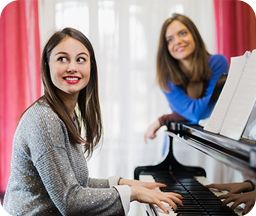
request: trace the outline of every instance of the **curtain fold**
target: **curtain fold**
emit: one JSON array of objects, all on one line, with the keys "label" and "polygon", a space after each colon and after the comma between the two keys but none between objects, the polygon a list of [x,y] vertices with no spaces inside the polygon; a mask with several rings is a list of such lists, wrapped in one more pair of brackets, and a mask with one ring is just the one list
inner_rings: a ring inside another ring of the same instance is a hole
[{"label": "curtain fold", "polygon": [[252,50],[256,48],[256,39],[255,41],[256,33],[256,23],[255,14],[251,7],[246,3],[239,0],[214,0],[216,30],[217,40],[217,49],[218,53],[224,54],[229,60],[233,56],[243,55],[246,50]]},{"label": "curtain fold", "polygon": [[2,12],[0,22],[0,104],[0,191],[2,194],[5,190],[9,175],[10,164],[12,144],[13,135],[22,112],[35,100],[41,95],[40,68],[40,51],[39,36],[38,13],[38,4],[37,0],[19,0],[9,3]]}]

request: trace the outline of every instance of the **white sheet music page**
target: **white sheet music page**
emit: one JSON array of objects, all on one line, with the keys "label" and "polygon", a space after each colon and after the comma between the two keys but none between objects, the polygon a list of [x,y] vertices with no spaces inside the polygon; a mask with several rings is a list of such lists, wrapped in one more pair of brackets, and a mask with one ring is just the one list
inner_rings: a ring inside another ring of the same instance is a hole
[{"label": "white sheet music page", "polygon": [[224,120],[220,134],[236,140],[240,139],[250,115],[256,100],[256,50],[253,50],[251,54],[246,57],[247,60],[241,77],[234,93],[227,113]]},{"label": "white sheet music page", "polygon": [[217,101],[212,113],[210,117],[206,122],[204,129],[206,130],[217,134],[220,133],[225,117],[227,114],[229,108],[235,91],[242,76],[247,57],[248,56],[250,55],[250,52],[246,52],[244,55],[231,58],[231,62],[226,82]]}]

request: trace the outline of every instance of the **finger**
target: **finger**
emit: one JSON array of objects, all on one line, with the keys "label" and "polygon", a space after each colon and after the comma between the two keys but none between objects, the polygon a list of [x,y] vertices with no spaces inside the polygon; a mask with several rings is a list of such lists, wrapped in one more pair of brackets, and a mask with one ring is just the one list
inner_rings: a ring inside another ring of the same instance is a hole
[{"label": "finger", "polygon": [[209,184],[204,186],[208,187],[206,188],[210,188],[215,187],[215,184]]},{"label": "finger", "polygon": [[180,194],[172,192],[167,193],[170,194],[172,196],[174,196],[180,199],[183,199],[183,196]]},{"label": "finger", "polygon": [[155,184],[156,187],[167,187],[167,185],[163,183],[157,182]]},{"label": "finger", "polygon": [[236,201],[232,204],[230,208],[233,209],[234,209],[239,205],[241,204],[241,201],[238,200]]},{"label": "finger", "polygon": [[229,197],[230,196],[229,192],[228,194],[224,194],[217,197],[220,199],[225,199]]},{"label": "finger", "polygon": [[164,213],[169,214],[169,212],[167,208],[165,206],[161,201],[156,201],[155,203]]},{"label": "finger", "polygon": [[218,184],[210,184],[205,186],[208,188],[213,188],[217,189],[221,186]]},{"label": "finger", "polygon": [[252,204],[247,204],[244,209],[242,213],[243,215],[246,214],[250,212],[254,205],[254,203],[250,203]]},{"label": "finger", "polygon": [[147,144],[147,137],[148,136],[144,135],[144,143]]},{"label": "finger", "polygon": [[154,134],[148,137],[151,139],[153,139],[157,136]]},{"label": "finger", "polygon": [[234,201],[234,198],[233,197],[229,197],[223,201],[223,205],[227,205],[229,203]]},{"label": "finger", "polygon": [[164,199],[166,200],[162,200],[167,203],[175,210],[177,209],[177,206],[175,202],[171,199]]},{"label": "finger", "polygon": [[175,203],[181,206],[183,206],[183,203],[181,199],[177,197],[173,196],[168,196],[169,200],[170,199]]}]

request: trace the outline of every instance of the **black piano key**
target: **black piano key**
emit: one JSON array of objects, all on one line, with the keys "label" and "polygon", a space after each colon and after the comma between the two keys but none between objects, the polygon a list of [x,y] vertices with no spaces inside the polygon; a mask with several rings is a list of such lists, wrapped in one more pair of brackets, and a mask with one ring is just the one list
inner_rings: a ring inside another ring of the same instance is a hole
[{"label": "black piano key", "polygon": [[199,200],[203,200],[201,199],[208,200],[218,200],[220,199],[215,196],[200,194],[193,194],[193,197]]},{"label": "black piano key", "polygon": [[178,213],[177,216],[210,216],[206,213],[192,212],[188,213]]},{"label": "black piano key", "polygon": [[192,212],[200,214],[198,213],[206,213],[208,212],[203,209],[187,208],[189,209],[182,209],[176,210],[173,212],[178,213],[192,213]]},{"label": "black piano key", "polygon": [[166,192],[174,192],[182,194],[189,194],[189,192],[184,189],[180,189],[182,188],[178,189],[166,188],[161,188],[161,191]]},{"label": "black piano key", "polygon": [[211,200],[207,200],[201,199],[203,200],[197,200],[199,204],[200,203],[202,205],[213,204],[218,205],[222,205],[222,204],[221,200],[217,199]]},{"label": "black piano key", "polygon": [[176,208],[176,212],[187,211],[188,213],[191,209],[191,212],[196,211],[204,211],[204,210],[200,205],[196,204],[194,205],[189,205],[179,206]]},{"label": "black piano key", "polygon": [[203,185],[195,185],[197,186],[191,185],[187,185],[186,188],[188,190],[200,191],[198,190],[203,191],[211,192],[210,191],[208,188],[204,187],[201,186]]},{"label": "black piano key", "polygon": [[165,192],[173,192],[180,193],[183,197],[183,206],[178,206],[174,212],[177,213],[177,216],[201,216],[199,215],[206,216],[233,216],[237,215],[233,210],[226,206],[223,206],[221,200],[216,196],[206,187],[200,183],[195,179],[191,177],[184,175],[173,176],[166,173],[161,173],[161,175],[154,176],[155,180],[164,183],[168,186],[160,189]]},{"label": "black piano key", "polygon": [[236,216],[238,215],[234,212],[219,212],[217,213],[212,213],[209,215],[214,216]]},{"label": "black piano key", "polygon": [[182,201],[183,205],[197,205],[198,203],[196,200],[192,199],[183,199]]}]

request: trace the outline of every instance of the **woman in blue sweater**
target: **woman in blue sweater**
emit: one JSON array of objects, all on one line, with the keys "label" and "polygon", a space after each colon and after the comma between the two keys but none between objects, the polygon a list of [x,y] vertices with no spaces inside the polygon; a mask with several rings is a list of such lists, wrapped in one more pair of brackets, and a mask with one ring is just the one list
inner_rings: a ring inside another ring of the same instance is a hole
[{"label": "woman in blue sweater", "polygon": [[162,126],[166,124],[170,121],[186,121],[197,124],[202,119],[209,117],[212,111],[218,95],[219,86],[222,86],[224,78],[228,71],[228,63],[224,56],[220,55],[212,55],[208,52],[197,28],[193,22],[186,16],[179,14],[175,14],[166,20],[163,25],[161,30],[157,58],[157,81],[167,100],[172,111],[171,114],[164,115],[156,119],[148,128],[145,134],[145,140],[155,138],[157,130]]}]

